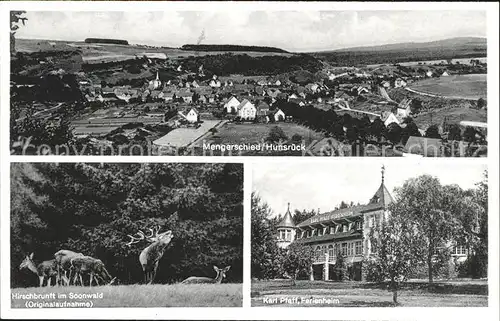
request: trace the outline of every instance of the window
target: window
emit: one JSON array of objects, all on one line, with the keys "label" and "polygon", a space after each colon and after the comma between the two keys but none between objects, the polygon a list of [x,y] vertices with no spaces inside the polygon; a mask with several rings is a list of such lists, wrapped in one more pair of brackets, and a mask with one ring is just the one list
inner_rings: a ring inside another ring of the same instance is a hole
[{"label": "window", "polygon": [[457,255],[466,255],[467,253],[467,249],[463,246],[459,245],[461,246],[455,246],[453,249],[452,254]]},{"label": "window", "polygon": [[355,254],[357,255],[361,255],[362,253],[362,241],[356,241],[355,244]]},{"label": "window", "polygon": [[357,230],[361,229],[361,221],[356,221],[355,224],[355,229]]},{"label": "window", "polygon": [[334,249],[333,245],[329,245],[328,247],[328,251],[329,257],[331,257],[335,256]]},{"label": "window", "polygon": [[341,251],[342,256],[346,256],[347,254],[347,243],[343,242],[345,243],[342,243],[342,253]]},{"label": "window", "polygon": [[330,228],[330,234],[334,234],[335,232],[335,227],[333,226],[331,227]]},{"label": "window", "polygon": [[342,225],[342,230],[343,232],[347,232],[348,230],[348,229],[347,225]]},{"label": "window", "polygon": [[348,245],[348,250],[347,255],[349,256],[353,256],[354,254],[354,244],[353,242],[349,242]]}]

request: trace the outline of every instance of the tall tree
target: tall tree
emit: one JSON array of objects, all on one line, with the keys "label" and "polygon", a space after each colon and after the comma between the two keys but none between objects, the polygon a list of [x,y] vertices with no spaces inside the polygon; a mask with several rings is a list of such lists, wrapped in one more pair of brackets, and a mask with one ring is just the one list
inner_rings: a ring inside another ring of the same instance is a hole
[{"label": "tall tree", "polygon": [[397,189],[398,207],[394,208],[394,215],[399,216],[411,222],[415,222],[415,226],[418,230],[419,236],[424,243],[423,251],[428,270],[429,283],[433,283],[433,275],[435,274],[433,257],[440,248],[444,248],[453,237],[460,225],[457,213],[452,212],[454,209],[452,205],[456,202],[457,197],[454,193],[453,189],[443,187],[437,178],[427,175],[423,175],[418,177],[407,180],[401,188]]},{"label": "tall tree", "polygon": [[28,19],[24,15],[27,13],[24,11],[11,11],[10,14],[10,50],[11,54],[14,54],[16,50],[15,49],[15,35],[17,31],[19,28],[19,23],[21,22],[23,27]]},{"label": "tall tree", "polygon": [[380,275],[378,277],[383,280],[389,279],[389,290],[393,292],[393,303],[398,304],[397,296],[401,287],[413,273],[421,260],[423,249],[422,239],[419,234],[418,226],[418,222],[412,221],[399,214],[405,211],[401,206],[405,206],[401,203],[392,203],[389,210],[392,214],[387,220],[383,220],[380,224],[370,231],[369,238],[373,244],[378,244],[376,253],[369,258],[377,265]]},{"label": "tall tree", "polygon": [[308,273],[312,265],[314,257],[314,250],[309,246],[296,242],[294,242],[287,247],[286,252],[283,256],[283,267],[286,273],[290,276],[292,281],[292,285],[295,286],[298,275],[302,272]]}]

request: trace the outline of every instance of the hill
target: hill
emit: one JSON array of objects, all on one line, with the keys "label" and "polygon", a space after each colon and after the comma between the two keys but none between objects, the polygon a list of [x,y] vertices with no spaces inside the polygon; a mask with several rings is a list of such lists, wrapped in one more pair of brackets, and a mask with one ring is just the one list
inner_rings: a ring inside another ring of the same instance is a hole
[{"label": "hill", "polygon": [[487,51],[487,47],[486,38],[472,37],[460,37],[428,42],[413,42],[360,47],[347,48],[329,51],[311,53],[311,55],[335,65],[356,65],[373,64],[396,63],[425,60],[443,60],[457,58],[471,58],[486,57]]}]

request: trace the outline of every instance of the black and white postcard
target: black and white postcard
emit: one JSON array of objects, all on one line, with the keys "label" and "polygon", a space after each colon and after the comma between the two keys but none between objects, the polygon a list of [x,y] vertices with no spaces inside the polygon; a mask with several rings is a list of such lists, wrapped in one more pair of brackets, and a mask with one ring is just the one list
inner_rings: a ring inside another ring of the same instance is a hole
[{"label": "black and white postcard", "polygon": [[232,12],[195,11],[11,11],[10,66],[10,152],[17,155],[165,155],[330,156],[386,156],[479,157],[487,155],[487,94],[488,50],[486,34],[486,11],[297,11],[270,11],[256,10]]},{"label": "black and white postcard", "polygon": [[363,171],[349,164],[323,164],[304,169],[303,164],[274,163],[254,165],[252,203],[252,251],[251,255],[252,295],[252,306],[321,307],[384,307],[395,306],[418,307],[488,307],[488,166],[481,164],[454,165],[414,164],[410,167],[386,166],[374,162],[364,165]]}]

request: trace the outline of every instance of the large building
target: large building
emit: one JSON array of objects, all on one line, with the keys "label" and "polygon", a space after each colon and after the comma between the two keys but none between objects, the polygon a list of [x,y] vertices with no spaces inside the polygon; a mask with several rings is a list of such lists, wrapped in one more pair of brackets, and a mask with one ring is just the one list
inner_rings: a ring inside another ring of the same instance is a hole
[{"label": "large building", "polygon": [[343,208],[316,215],[302,222],[294,224],[289,208],[278,228],[278,245],[284,248],[293,242],[300,242],[312,247],[316,251],[310,278],[314,279],[335,280],[336,274],[334,266],[338,255],[342,255],[345,259],[348,269],[349,277],[354,280],[362,280],[362,264],[363,258],[370,255],[372,247],[368,238],[371,228],[375,225],[376,221],[380,221],[388,215],[387,208],[394,200],[384,184],[384,168],[382,168],[382,182],[374,194],[365,205],[360,205]]},{"label": "large building", "polygon": [[[336,280],[339,274],[335,267],[338,255],[342,255],[347,266],[347,274],[350,280],[364,280],[363,265],[363,260],[373,254],[375,245],[371,243],[369,237],[371,229],[389,216],[388,207],[394,200],[384,183],[384,166],[382,172],[381,182],[378,188],[366,204],[353,206],[318,214],[295,225],[289,207],[282,221],[277,226],[277,243],[281,248],[285,248],[294,242],[299,242],[312,247],[315,255],[309,279]],[[465,260],[467,254],[464,248],[454,246],[451,256],[459,261]]]}]

